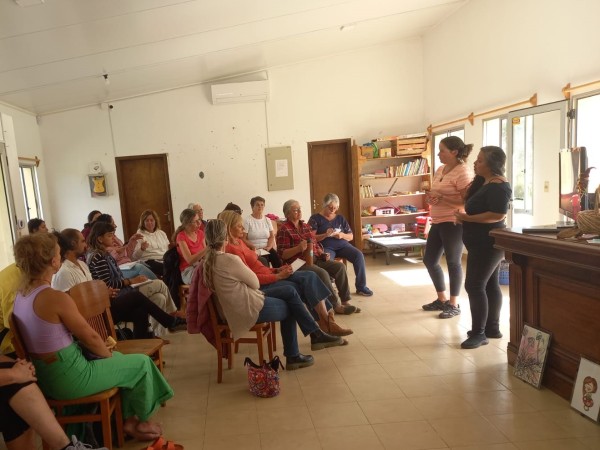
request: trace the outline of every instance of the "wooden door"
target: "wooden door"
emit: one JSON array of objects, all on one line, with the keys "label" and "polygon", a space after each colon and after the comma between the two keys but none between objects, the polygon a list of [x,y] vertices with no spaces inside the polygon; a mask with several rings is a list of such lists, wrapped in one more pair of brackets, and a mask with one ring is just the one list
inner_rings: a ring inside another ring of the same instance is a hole
[{"label": "wooden door", "polygon": [[115,158],[120,199],[124,238],[126,240],[137,231],[140,217],[142,212],[147,209],[152,209],[156,211],[160,220],[161,229],[165,232],[170,239],[174,231],[167,154],[155,154]]},{"label": "wooden door", "polygon": [[[346,139],[333,140],[308,143],[308,153],[311,201],[311,215],[321,211],[323,198],[328,193],[336,193],[340,199],[339,213],[347,219],[356,237],[360,238],[361,234],[360,224],[355,223],[354,207],[358,207],[352,187],[351,164],[351,139]],[[303,214],[304,218],[308,219],[309,214]]]}]

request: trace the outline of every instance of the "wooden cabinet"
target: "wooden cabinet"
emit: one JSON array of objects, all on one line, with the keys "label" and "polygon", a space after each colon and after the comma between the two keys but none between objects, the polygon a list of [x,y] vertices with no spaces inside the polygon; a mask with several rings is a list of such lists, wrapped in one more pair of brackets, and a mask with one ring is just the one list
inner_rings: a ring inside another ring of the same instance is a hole
[{"label": "wooden cabinet", "polygon": [[352,163],[354,198],[358,200],[354,204],[354,222],[361,225],[360,231],[356,226],[354,243],[357,248],[362,249],[363,234],[366,228],[382,224],[390,230],[394,228],[404,231],[414,231],[417,216],[428,215],[428,206],[425,200],[424,189],[432,184],[430,171],[431,163],[427,146],[427,140],[424,136],[420,138],[411,138],[409,143],[403,143],[403,138],[388,138],[376,141],[374,146],[364,146],[352,145]]}]

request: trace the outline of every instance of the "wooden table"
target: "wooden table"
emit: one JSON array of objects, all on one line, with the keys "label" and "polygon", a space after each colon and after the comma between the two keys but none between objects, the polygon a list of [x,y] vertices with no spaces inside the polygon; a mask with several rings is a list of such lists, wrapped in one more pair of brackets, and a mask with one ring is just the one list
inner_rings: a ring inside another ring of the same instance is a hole
[{"label": "wooden table", "polygon": [[567,400],[571,398],[581,356],[594,361],[600,361],[600,246],[583,242],[558,240],[555,235],[544,235],[522,234],[520,230],[498,229],[490,233],[495,239],[495,246],[505,250],[507,259],[510,263],[510,341],[507,348],[508,362],[513,366],[516,359],[524,323],[552,332],[548,358],[543,380],[544,385]]},{"label": "wooden table", "polygon": [[371,237],[367,239],[367,241],[372,250],[374,259],[376,256],[376,248],[384,249],[386,258],[386,265],[390,265],[390,252],[397,250],[406,250],[415,247],[421,247],[426,244],[426,240],[407,236],[384,236],[380,237]]}]

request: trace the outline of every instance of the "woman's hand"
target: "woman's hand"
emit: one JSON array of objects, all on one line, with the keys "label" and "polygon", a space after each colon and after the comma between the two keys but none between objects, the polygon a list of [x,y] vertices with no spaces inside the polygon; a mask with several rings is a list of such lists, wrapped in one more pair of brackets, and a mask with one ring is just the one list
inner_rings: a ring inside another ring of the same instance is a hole
[{"label": "woman's hand", "polygon": [[133,241],[137,241],[142,239],[145,237],[142,234],[138,233],[136,233],[130,237],[129,242]]},{"label": "woman's hand", "polygon": [[426,194],[426,199],[427,203],[431,205],[435,205],[439,203],[439,201],[443,198],[442,194],[436,191],[428,191]]},{"label": "woman's hand", "polygon": [[35,375],[35,369],[32,363],[21,359],[17,359],[17,361],[10,370],[11,370],[14,381],[14,383],[24,383],[32,381],[34,382],[38,380]]},{"label": "woman's hand", "polygon": [[140,247],[142,251],[143,251],[147,250],[150,244],[148,242],[144,241],[142,242]]},{"label": "woman's hand", "polygon": [[143,275],[139,275],[137,276],[128,280],[130,280],[130,284],[135,284],[143,282],[148,280],[149,279],[145,276]]},{"label": "woman's hand", "polygon": [[465,213],[458,210],[454,212],[454,214],[456,219],[456,223],[458,223],[459,224],[465,222],[463,221],[468,221],[468,214]]},{"label": "woman's hand", "polygon": [[293,272],[291,266],[287,265],[281,267],[278,271],[276,275],[277,280],[282,280],[287,278],[292,275]]},{"label": "woman's hand", "polygon": [[307,249],[307,245],[308,245],[306,240],[302,240],[296,247],[298,248],[298,253],[302,253]]},{"label": "woman's hand", "polygon": [[115,299],[117,296],[120,290],[118,289],[110,288],[109,286],[109,296],[111,299]]}]

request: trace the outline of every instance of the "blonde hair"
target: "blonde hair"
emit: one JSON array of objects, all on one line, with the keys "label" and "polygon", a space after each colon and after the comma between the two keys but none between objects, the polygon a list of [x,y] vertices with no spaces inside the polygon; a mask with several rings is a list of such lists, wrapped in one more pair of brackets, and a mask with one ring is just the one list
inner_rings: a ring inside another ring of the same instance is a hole
[{"label": "blonde hair", "polygon": [[[209,221],[206,225],[205,230],[205,241],[207,250],[203,259],[203,277],[205,285],[212,291],[214,292],[214,279],[213,275],[215,262],[218,251],[222,249],[227,240],[227,226],[225,222],[219,218],[218,219]],[[230,211],[233,214],[237,215],[237,213]]]},{"label": "blonde hair", "polygon": [[154,210],[148,209],[143,212],[142,212],[139,223],[138,228],[144,231],[151,231],[146,229],[145,225],[145,221],[148,216],[152,215],[155,221],[155,229],[152,231],[154,232],[161,229],[160,222],[158,215]]},{"label": "blonde hair", "polygon": [[16,266],[21,270],[22,274],[21,290],[26,290],[34,279],[39,278],[47,270],[56,254],[57,239],[55,235],[51,233],[38,233],[27,235],[20,238],[15,244],[13,249],[14,253]]},{"label": "blonde hair", "polygon": [[218,219],[222,220],[225,224],[227,228],[227,237],[230,242],[232,241],[232,236],[231,232],[234,226],[238,223],[243,222],[243,219],[241,215],[231,210],[225,210],[218,214]]}]

